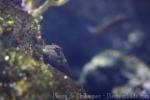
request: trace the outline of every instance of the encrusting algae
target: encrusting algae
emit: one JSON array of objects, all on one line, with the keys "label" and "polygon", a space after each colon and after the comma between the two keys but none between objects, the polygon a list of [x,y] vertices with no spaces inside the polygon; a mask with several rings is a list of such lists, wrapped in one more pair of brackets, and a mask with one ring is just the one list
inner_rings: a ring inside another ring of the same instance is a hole
[{"label": "encrusting algae", "polygon": [[[41,33],[40,30],[40,25],[33,16],[29,15],[28,13],[21,10],[21,8],[14,4],[15,0],[0,0],[0,54],[0,99],[9,100],[55,100],[53,99],[63,100],[64,98],[65,97],[59,98],[54,94],[57,94],[66,95],[69,100],[76,100],[81,99],[75,96],[71,96],[69,95],[76,94],[85,94],[85,91],[75,82],[69,78],[69,76],[58,70],[54,68],[56,66],[49,64],[45,64],[43,59],[44,59],[43,55],[44,55],[43,49],[47,46],[39,33]],[[50,54],[46,54],[49,56],[49,59],[58,60],[54,58],[50,58]],[[66,60],[63,55],[62,60]],[[42,38],[39,38],[39,34],[40,36]]]}]

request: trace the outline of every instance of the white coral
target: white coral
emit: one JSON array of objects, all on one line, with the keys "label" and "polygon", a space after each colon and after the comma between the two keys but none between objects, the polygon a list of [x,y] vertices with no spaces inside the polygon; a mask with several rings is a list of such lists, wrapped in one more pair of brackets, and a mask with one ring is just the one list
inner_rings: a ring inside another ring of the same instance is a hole
[{"label": "white coral", "polygon": [[[31,15],[34,17],[38,17],[42,15],[49,7],[54,6],[59,6],[63,5],[70,0],[47,0],[41,5],[37,8],[34,8],[35,4],[34,6],[35,0],[34,2],[31,0],[22,0],[22,4],[25,5],[26,3],[26,7],[30,7],[27,9],[30,9]],[[31,5],[32,2],[32,7]]]}]

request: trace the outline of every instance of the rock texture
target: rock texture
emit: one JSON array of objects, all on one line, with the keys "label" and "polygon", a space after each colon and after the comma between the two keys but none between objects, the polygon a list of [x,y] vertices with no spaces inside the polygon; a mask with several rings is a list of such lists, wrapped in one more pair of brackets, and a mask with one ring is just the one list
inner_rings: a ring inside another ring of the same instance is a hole
[{"label": "rock texture", "polygon": [[[67,62],[62,52],[62,51],[57,51],[58,53],[54,52],[56,50],[53,48],[49,48],[48,52],[44,52],[44,49],[47,47],[42,38],[40,30],[40,25],[37,20],[33,18],[25,12],[22,11],[20,7],[15,4],[15,0],[11,1],[12,0],[0,0],[0,55],[0,99],[3,100],[39,100],[49,100],[56,99],[61,100],[67,98],[69,98],[69,100],[77,100],[80,98],[75,94],[83,94],[86,92],[79,85],[71,79],[70,80],[69,76],[62,72],[61,72],[53,67],[56,67],[53,65],[61,65],[61,61],[56,61],[59,60],[63,60],[62,62],[66,63],[67,66]],[[53,64],[45,64],[43,55],[47,55],[49,60],[53,59],[54,60],[55,60]],[[60,55],[59,56],[59,52],[62,54]],[[62,59],[57,59],[57,58],[61,58]],[[63,57],[58,57],[61,56]]]},{"label": "rock texture", "polygon": [[[111,97],[113,98],[118,98],[122,99],[131,98],[141,98],[145,99],[150,98],[149,94],[150,92],[150,70],[148,65],[144,63],[139,59],[135,56],[126,54],[116,50],[108,50],[95,56],[90,62],[85,65],[81,76],[80,82],[84,84],[85,83],[89,83],[85,85],[89,85],[93,86],[91,85],[95,85],[95,87],[100,94],[105,94],[105,99],[108,94],[110,95],[111,96],[106,98],[110,99]],[[89,88],[90,90],[90,87],[86,87]],[[99,78],[96,77],[99,76]],[[90,80],[92,79],[93,81]]]}]

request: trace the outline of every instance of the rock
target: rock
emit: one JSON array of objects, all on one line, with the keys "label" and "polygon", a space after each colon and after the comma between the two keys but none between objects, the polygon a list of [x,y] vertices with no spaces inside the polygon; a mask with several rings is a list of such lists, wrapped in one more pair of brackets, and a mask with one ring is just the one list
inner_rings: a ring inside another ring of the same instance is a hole
[{"label": "rock", "polygon": [[[22,11],[19,7],[15,6],[15,2],[7,2],[10,0],[1,0],[0,3],[0,51],[4,51],[0,53],[0,99],[9,100],[15,99],[24,100],[49,100],[56,99],[60,100],[65,99],[73,100],[77,100],[81,99],[76,95],[79,94],[86,94],[85,90],[77,83],[70,78],[69,77],[69,76],[62,72],[56,69],[53,65],[49,64],[45,64],[43,56],[44,53],[43,50],[46,46],[42,37],[39,33],[41,33],[40,30],[40,24],[33,18],[25,12]],[[53,51],[49,51],[48,50],[47,55],[55,55],[55,50]],[[56,61],[59,60],[54,58],[56,62],[54,63],[59,63],[59,65],[64,64],[60,61]],[[56,56],[49,56],[50,61],[51,60]],[[64,57],[63,53],[61,52],[62,57]],[[66,59],[65,62],[67,63]]]},{"label": "rock", "polygon": [[[150,90],[149,86],[150,74],[150,70],[148,66],[139,59],[136,57],[131,55],[125,54],[119,51],[115,50],[108,50],[104,52],[97,55],[88,63],[84,66],[80,80],[80,81],[82,84],[89,83],[85,85],[91,86],[89,85],[94,84],[95,84],[95,86],[99,91],[101,93],[112,93],[112,95],[116,96],[122,96],[127,97],[136,96],[136,98],[140,96],[145,92]],[[93,81],[91,82],[90,80],[92,77]]]}]

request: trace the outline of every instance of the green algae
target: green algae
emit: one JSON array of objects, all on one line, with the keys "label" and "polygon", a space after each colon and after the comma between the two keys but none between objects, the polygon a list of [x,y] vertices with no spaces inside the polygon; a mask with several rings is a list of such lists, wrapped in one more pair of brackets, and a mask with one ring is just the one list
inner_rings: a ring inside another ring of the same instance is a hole
[{"label": "green algae", "polygon": [[[9,4],[5,0],[1,0],[0,3],[0,52],[0,65],[0,99],[9,100],[52,100],[56,98],[54,94],[56,93],[61,94],[68,95],[71,93],[85,93],[85,91],[75,82],[71,79],[65,74],[54,68],[55,66],[50,65],[44,63],[43,58],[43,49],[45,46],[44,40],[41,38],[36,38],[40,35],[36,33],[41,33],[41,27],[38,21],[31,16],[24,12],[14,6],[11,5],[11,1]],[[78,100],[78,99],[74,97],[75,98],[69,99],[72,100]],[[58,100],[62,100],[64,98],[58,98]]]}]

